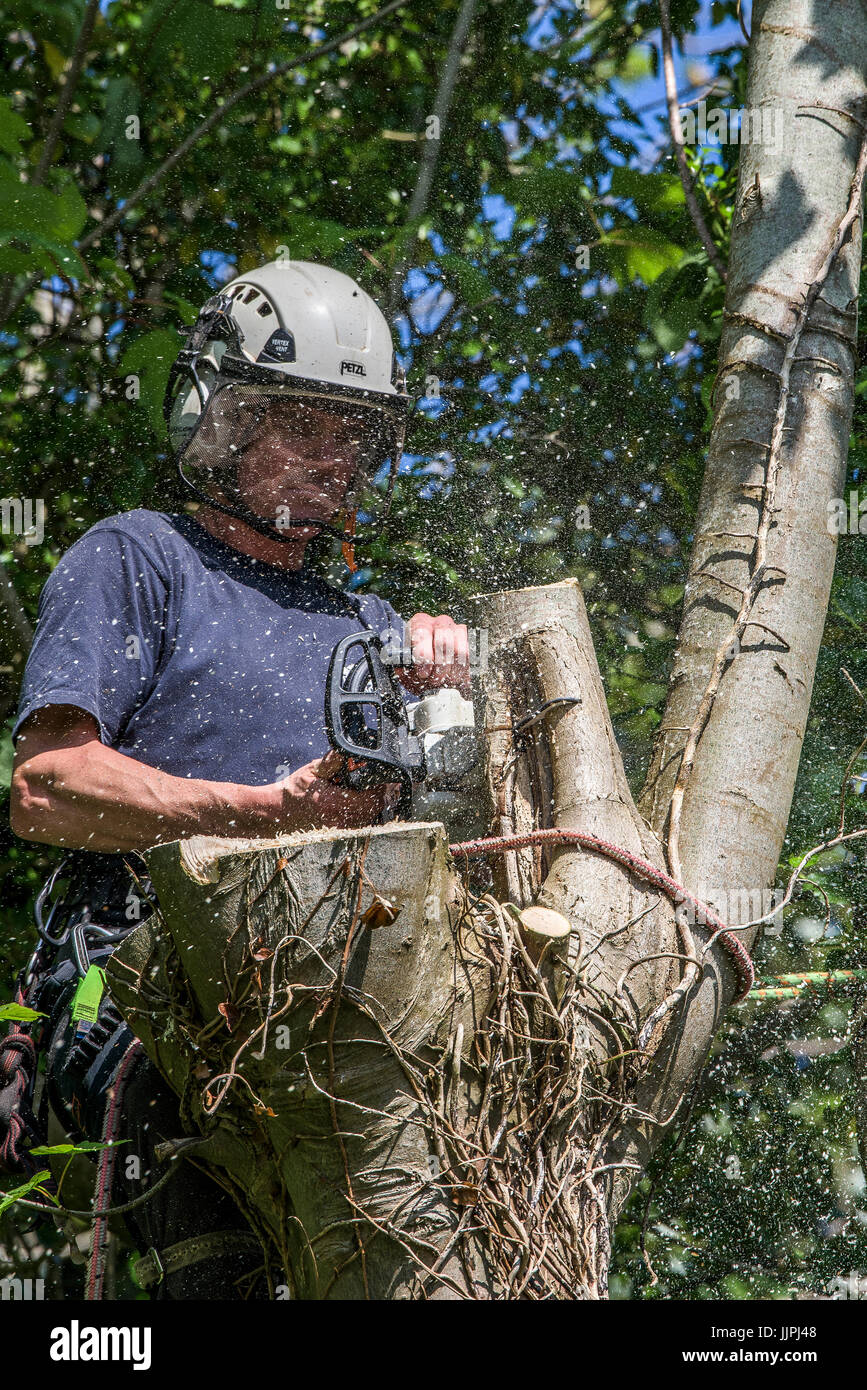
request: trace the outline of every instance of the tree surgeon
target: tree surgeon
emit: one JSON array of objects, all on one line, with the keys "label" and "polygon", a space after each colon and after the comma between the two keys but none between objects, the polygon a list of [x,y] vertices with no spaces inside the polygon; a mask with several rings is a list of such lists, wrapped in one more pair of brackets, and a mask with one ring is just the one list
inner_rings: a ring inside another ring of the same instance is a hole
[{"label": "tree surgeon", "polygon": [[[388,487],[378,526],[388,512],[405,434],[408,397],[386,320],[373,300],[348,276],[323,265],[277,261],[233,280],[207,301],[171,371],[164,409],[180,476],[199,501],[198,513],[136,509],[98,522],[69,550],[44,586],[15,728],[11,821],[15,834],[68,851],[55,876],[68,886],[51,907],[51,879],[36,904],[40,943],[21,981],[20,998],[45,1015],[31,1034],[18,1028],[0,1059],[16,1082],[1,1089],[0,1145],[8,1166],[25,1163],[28,1142],[44,1131],[50,1108],[72,1139],[99,1140],[117,1069],[134,1040],[95,970],[156,903],[136,851],[189,835],[266,836],[314,827],[370,825],[387,815],[396,787],[348,790],[335,782],[341,760],[329,746],[324,720],[324,685],[330,655],[338,639],[358,629],[399,630],[412,656],[397,673],[409,693],[452,684],[468,692],[468,629],[445,615],[415,614],[406,625],[384,599],[342,591],[316,575],[304,551],[315,537],[339,539],[351,570],[357,501],[374,476],[387,472]],[[175,1162],[173,1179],[123,1217],[140,1253],[139,1276],[157,1299],[267,1297],[261,1250],[235,1201],[191,1157]],[[139,1055],[123,1092],[123,1146],[110,1201],[133,1202],[160,1175],[153,1148],[184,1134],[178,1101],[149,1060]],[[38,1101],[33,1099],[36,1046],[47,1054],[45,1083]]]}]

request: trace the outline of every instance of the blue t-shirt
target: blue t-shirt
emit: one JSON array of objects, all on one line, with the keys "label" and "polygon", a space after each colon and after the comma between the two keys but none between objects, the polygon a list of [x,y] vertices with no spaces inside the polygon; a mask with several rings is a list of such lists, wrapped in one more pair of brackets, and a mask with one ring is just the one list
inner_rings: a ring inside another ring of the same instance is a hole
[{"label": "blue t-shirt", "polygon": [[289,571],[249,558],[211,535],[190,516],[138,509],[98,521],[63,557],[42,588],[36,636],[28,658],[13,738],[32,711],[49,704],[73,704],[95,717],[103,743],[174,776],[257,785],[270,783],[329,751],[323,704],[331,650],[341,637],[369,626],[379,633],[404,629],[398,613],[379,596],[346,594],[307,570]]}]

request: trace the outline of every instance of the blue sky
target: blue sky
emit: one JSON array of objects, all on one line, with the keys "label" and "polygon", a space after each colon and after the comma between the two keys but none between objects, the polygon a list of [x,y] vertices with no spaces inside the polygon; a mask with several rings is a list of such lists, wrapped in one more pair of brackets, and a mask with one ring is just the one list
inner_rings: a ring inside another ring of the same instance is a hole
[{"label": "blue sky", "polygon": [[[694,81],[703,82],[702,72],[707,72],[707,83],[713,80],[714,65],[712,56],[714,51],[745,42],[739,24],[728,19],[713,28],[710,22],[711,0],[702,0],[698,22],[694,32],[684,40],[683,47],[674,42],[674,58],[679,93],[688,101],[699,89],[694,87]],[[645,148],[648,160],[652,160],[656,146],[653,136],[657,115],[665,114],[665,91],[660,60],[658,76],[645,78],[630,84],[613,84],[633,109],[641,109],[648,136]],[[742,11],[746,28],[749,33],[752,0],[743,0]],[[657,30],[650,38],[659,54],[660,38]],[[635,139],[635,126],[623,126],[623,133]]]}]

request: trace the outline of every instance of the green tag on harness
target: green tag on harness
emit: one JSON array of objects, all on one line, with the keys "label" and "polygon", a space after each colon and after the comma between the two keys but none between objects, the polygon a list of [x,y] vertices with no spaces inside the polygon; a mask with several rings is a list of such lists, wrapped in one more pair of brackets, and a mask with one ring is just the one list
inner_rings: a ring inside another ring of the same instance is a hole
[{"label": "green tag on harness", "polygon": [[105,989],[105,970],[100,966],[92,964],[78,986],[72,1001],[72,1009],[71,1016],[73,1021],[84,1020],[89,1023],[93,1023],[97,1017],[100,1002]]}]

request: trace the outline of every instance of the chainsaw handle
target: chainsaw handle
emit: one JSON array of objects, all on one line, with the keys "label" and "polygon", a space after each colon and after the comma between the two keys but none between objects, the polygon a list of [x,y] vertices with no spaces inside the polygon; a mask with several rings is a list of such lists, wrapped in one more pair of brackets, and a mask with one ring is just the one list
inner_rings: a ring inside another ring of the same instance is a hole
[{"label": "chainsaw handle", "polygon": [[412,804],[412,780],[409,775],[397,768],[389,768],[382,764],[374,763],[367,759],[356,759],[345,753],[341,753],[341,765],[337,772],[329,778],[330,783],[346,790],[357,792],[369,790],[373,787],[389,783],[400,785],[401,793],[395,813],[397,819],[408,819],[411,814]]},{"label": "chainsaw handle", "polygon": [[363,791],[383,783],[388,779],[379,775],[376,766],[368,761],[355,758],[340,750],[340,765],[336,772],[328,779],[331,784],[352,791]]},{"label": "chainsaw handle", "polygon": [[[384,664],[381,657],[382,642],[376,633],[370,631],[350,634],[339,641],[332,652],[326,686],[325,723],[331,744],[339,753],[380,767],[379,781],[423,780],[425,774],[424,753],[421,741],[412,734],[404,701],[393,670]],[[351,667],[347,678],[345,670],[347,654],[356,646],[362,655]],[[363,711],[365,707],[375,712],[376,726],[373,730],[365,725]],[[361,742],[361,728],[368,736],[369,742]],[[351,732],[349,726],[353,720],[355,725]]]}]

